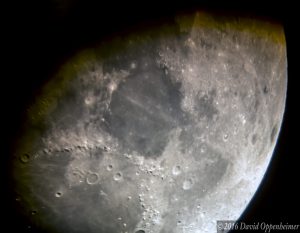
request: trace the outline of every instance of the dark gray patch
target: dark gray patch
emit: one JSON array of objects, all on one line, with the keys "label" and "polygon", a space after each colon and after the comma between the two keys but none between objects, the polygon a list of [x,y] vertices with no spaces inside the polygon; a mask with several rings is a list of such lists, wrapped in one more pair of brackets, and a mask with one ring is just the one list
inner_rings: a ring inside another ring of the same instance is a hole
[{"label": "dark gray patch", "polygon": [[138,230],[134,233],[147,233],[143,230]]},{"label": "dark gray patch", "polygon": [[270,136],[270,142],[273,143],[274,143],[275,139],[276,136],[278,131],[278,127],[277,124],[275,124],[272,129]]},{"label": "dark gray patch", "polygon": [[[169,205],[173,207],[173,211],[167,214],[164,219],[164,226],[162,232],[166,233],[175,231],[172,226],[176,225],[177,221],[181,219],[176,215],[177,211],[175,210],[181,211],[184,205],[188,210],[195,209],[195,201],[200,199],[209,194],[218,186],[218,182],[220,182],[224,176],[228,168],[229,164],[229,160],[224,159],[221,153],[210,147],[207,148],[207,152],[204,154],[200,153],[200,149],[195,147],[192,154],[196,159],[196,166],[198,166],[198,170],[193,170],[193,173],[184,173],[180,176],[174,177],[174,184],[169,186],[169,189],[165,189],[165,195],[169,197]],[[183,182],[187,179],[192,179],[193,183],[191,189],[187,190],[183,190]],[[172,202],[175,193],[178,201]],[[187,217],[190,213],[187,212],[183,214]]]},{"label": "dark gray patch", "polygon": [[89,151],[89,157],[93,160],[91,161],[96,161],[98,164],[103,158],[106,151],[107,153],[107,149],[106,147],[102,148],[94,147],[96,148],[90,148]]},{"label": "dark gray patch", "polygon": [[260,103],[258,94],[257,96],[256,94],[254,103],[253,108],[254,112],[257,113]]},{"label": "dark gray patch", "polygon": [[269,92],[269,89],[267,85],[264,85],[263,89],[263,93],[266,94],[270,93]]},{"label": "dark gray patch", "polygon": [[216,47],[213,43],[206,39],[202,38],[200,38],[200,45],[203,49],[207,50],[216,49]]},{"label": "dark gray patch", "polygon": [[[199,179],[199,183],[201,184],[200,190],[204,189],[208,191],[214,187],[222,178],[226,171],[229,164],[229,161],[223,158],[221,152],[217,151],[208,145],[206,144],[201,144],[203,145],[199,145],[199,147],[195,147],[193,152],[192,154],[194,158],[201,167],[199,167],[198,175]],[[201,147],[205,145],[205,151],[204,153],[200,153]]]},{"label": "dark gray patch", "polygon": [[257,118],[257,114],[260,104],[259,97],[260,96],[256,95],[254,101],[253,100],[249,108],[249,121],[253,124],[254,124]]},{"label": "dark gray patch", "polygon": [[[217,151],[208,145],[207,144],[203,144],[195,148],[192,154],[196,161],[204,167],[198,170],[201,174],[200,173],[199,178],[202,189],[210,190],[212,188],[216,185],[219,180],[221,180],[226,171],[229,164],[229,161],[223,158],[221,152]],[[205,148],[206,148],[204,153],[200,153],[201,147],[201,146],[205,146]]]},{"label": "dark gray patch", "polygon": [[204,170],[205,177],[206,177],[204,181],[205,181],[203,185],[208,190],[215,186],[222,178],[226,171],[229,164],[229,162],[225,159],[220,156],[222,155],[211,153],[209,153],[209,155],[212,161],[214,161],[214,162],[206,166]]},{"label": "dark gray patch", "polygon": [[32,158],[33,157],[28,154],[28,153],[24,153],[19,156],[19,161],[24,164],[28,163]]},{"label": "dark gray patch", "polygon": [[143,38],[142,40],[138,38],[134,38],[131,42],[120,40],[113,45],[117,46],[113,49],[118,53],[112,53],[115,51],[108,51],[109,54],[107,58],[103,60],[103,73],[111,73],[117,71],[126,70],[130,70],[132,62],[136,63],[136,68],[129,72],[135,73],[139,73],[143,69],[148,67],[145,67],[145,62],[149,61],[149,58],[155,57],[157,54],[157,49],[158,45],[154,41],[149,38]]},{"label": "dark gray patch", "polygon": [[45,116],[45,127],[47,127],[45,131],[41,132],[42,137],[52,137],[56,129],[58,128],[63,131],[68,130],[74,130],[78,125],[78,121],[83,118],[84,118],[85,114],[84,98],[78,90],[79,86],[75,86],[79,83],[74,82],[75,87],[71,87],[65,91],[63,96],[61,98],[57,98],[56,106],[50,114]]},{"label": "dark gray patch", "polygon": [[[130,232],[134,232],[134,228],[141,217],[141,210],[135,201],[123,205],[125,202],[119,194],[123,192],[115,192],[116,188],[120,190],[136,190],[136,184],[131,182],[120,184],[114,187],[111,181],[103,182],[99,185],[93,186],[82,183],[81,186],[75,186],[69,189],[64,182],[64,178],[66,173],[66,168],[72,159],[68,156],[43,156],[33,162],[31,168],[19,170],[18,177],[16,177],[17,184],[15,187],[17,192],[22,194],[22,202],[19,211],[25,212],[25,214],[30,215],[39,223],[39,227],[49,227],[49,219],[51,219],[51,232],[121,232],[124,228],[122,221],[117,221],[118,216],[122,216],[123,221],[127,223],[126,231]],[[104,196],[99,195],[99,190],[104,190],[109,196],[109,200]],[[36,212],[31,212],[27,210],[35,210],[35,206],[43,206]],[[137,194],[133,193],[132,196],[133,200],[137,200]]]},{"label": "dark gray patch", "polygon": [[216,90],[214,89],[207,94],[205,94],[197,98],[196,104],[195,108],[197,112],[198,110],[198,115],[202,118],[207,118],[208,120],[212,120],[214,115],[218,114],[218,110],[215,108],[214,103],[214,99],[216,95]]},{"label": "dark gray patch", "polygon": [[181,109],[180,104],[182,98],[180,90],[181,84],[172,82],[161,67],[157,66],[153,59],[144,60],[148,65],[147,69],[143,70],[136,74],[129,76],[125,82],[121,84],[117,90],[113,93],[109,110],[103,115],[107,124],[104,129],[119,140],[127,152],[136,151],[147,157],[156,157],[161,155],[168,141],[168,135],[171,129],[177,125],[184,123],[185,115]]},{"label": "dark gray patch", "polygon": [[257,134],[253,134],[251,140],[252,145],[254,145],[257,141]]}]

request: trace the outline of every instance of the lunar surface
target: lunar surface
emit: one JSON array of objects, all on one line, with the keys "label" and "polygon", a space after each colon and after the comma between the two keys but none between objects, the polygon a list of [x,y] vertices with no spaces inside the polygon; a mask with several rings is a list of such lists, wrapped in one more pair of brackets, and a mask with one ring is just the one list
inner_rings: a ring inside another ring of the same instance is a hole
[{"label": "lunar surface", "polygon": [[42,89],[38,98],[28,109],[28,116],[11,163],[13,184],[18,208],[30,226],[45,232],[66,233],[70,232],[95,233],[179,233],[216,232],[216,220],[238,220],[258,188],[270,161],[281,125],[285,104],[287,80],[287,69],[285,40],[282,27],[276,24],[247,18],[220,17],[199,12],[191,15],[179,15],[172,23],[119,37],[80,52],[62,66],[55,76]]}]

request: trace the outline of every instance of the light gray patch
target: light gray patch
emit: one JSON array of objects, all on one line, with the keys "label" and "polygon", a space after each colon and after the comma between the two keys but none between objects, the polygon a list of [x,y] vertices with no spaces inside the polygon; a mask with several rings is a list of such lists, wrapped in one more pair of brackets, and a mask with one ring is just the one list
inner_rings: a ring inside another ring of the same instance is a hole
[{"label": "light gray patch", "polygon": [[188,148],[189,148],[193,145],[194,141],[194,135],[192,127],[185,127],[181,132],[179,136],[181,152],[184,153],[186,152]]},{"label": "light gray patch", "polygon": [[162,233],[172,233],[174,232],[174,228],[176,225],[177,220],[176,219],[176,213],[169,213],[165,215],[164,214],[163,220],[164,218],[164,224],[163,229],[159,232]]},{"label": "light gray patch", "polygon": [[255,124],[257,117],[259,114],[259,109],[261,105],[261,93],[257,84],[256,80],[254,80],[255,82],[255,86],[253,91],[255,92],[254,95],[250,95],[249,97],[249,90],[246,89],[240,92],[240,97],[241,103],[242,103],[245,110],[245,114],[247,115],[247,118],[251,124]]}]

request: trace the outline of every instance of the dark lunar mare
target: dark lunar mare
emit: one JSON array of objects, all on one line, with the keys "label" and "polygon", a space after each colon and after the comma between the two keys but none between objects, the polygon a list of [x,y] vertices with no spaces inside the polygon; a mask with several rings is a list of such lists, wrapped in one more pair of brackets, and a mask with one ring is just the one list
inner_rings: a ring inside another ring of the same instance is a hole
[{"label": "dark lunar mare", "polygon": [[[169,132],[175,127],[183,125],[186,117],[180,106],[182,95],[180,91],[181,84],[172,82],[169,76],[165,72],[165,68],[159,67],[156,63],[153,57],[143,58],[144,64],[141,64],[142,68],[127,77],[125,82],[121,83],[117,89],[113,93],[109,109],[104,115],[105,121],[108,123],[104,129],[121,142],[123,149],[127,152],[136,151],[143,156],[155,158],[162,154],[166,145],[167,145]],[[146,64],[145,68],[142,67]]]}]

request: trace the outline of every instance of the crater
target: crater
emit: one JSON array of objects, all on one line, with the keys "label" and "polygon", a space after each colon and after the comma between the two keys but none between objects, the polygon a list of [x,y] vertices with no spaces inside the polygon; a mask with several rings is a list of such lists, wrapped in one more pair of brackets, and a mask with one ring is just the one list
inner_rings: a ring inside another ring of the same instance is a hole
[{"label": "crater", "polygon": [[147,233],[143,230],[138,230],[134,233]]},{"label": "crater", "polygon": [[26,153],[22,154],[21,154],[19,158],[20,162],[24,163],[24,164],[29,162],[30,160],[30,155]]}]

